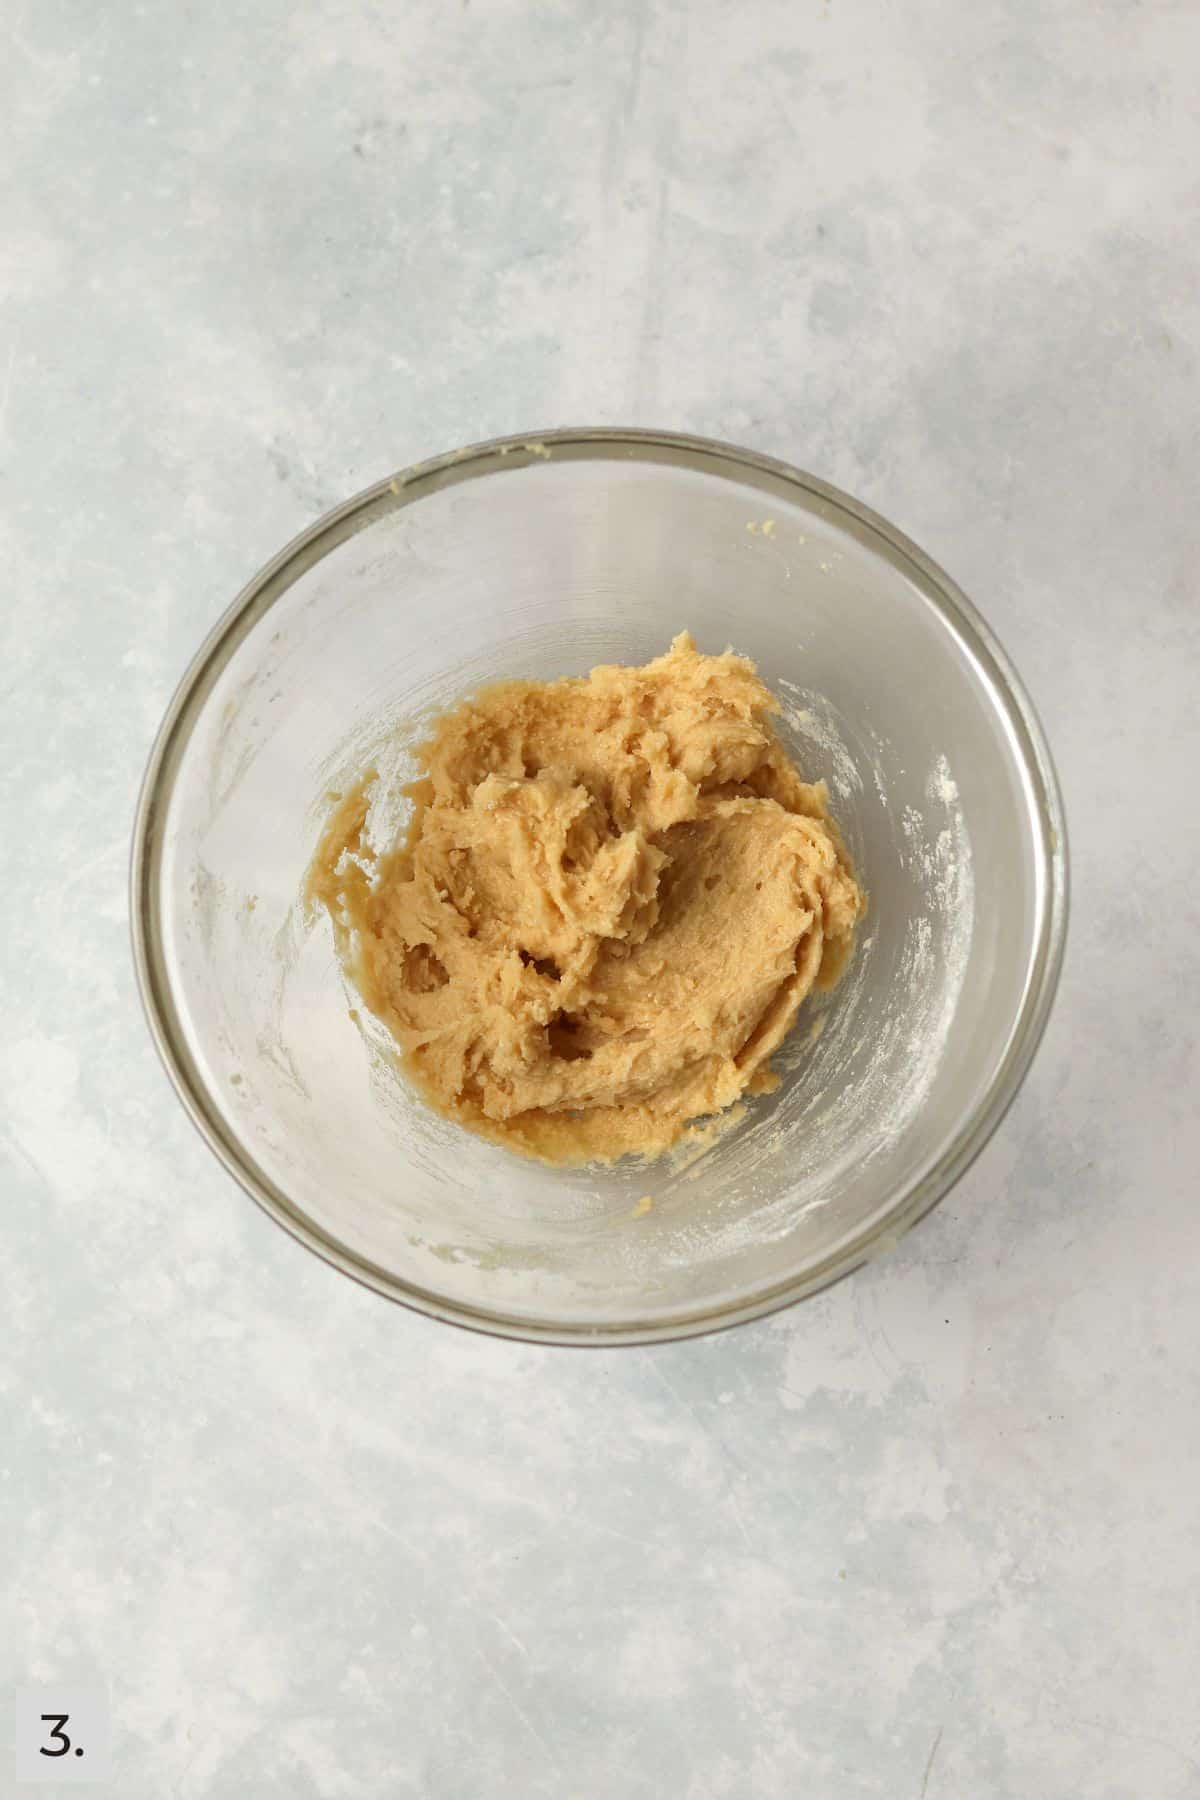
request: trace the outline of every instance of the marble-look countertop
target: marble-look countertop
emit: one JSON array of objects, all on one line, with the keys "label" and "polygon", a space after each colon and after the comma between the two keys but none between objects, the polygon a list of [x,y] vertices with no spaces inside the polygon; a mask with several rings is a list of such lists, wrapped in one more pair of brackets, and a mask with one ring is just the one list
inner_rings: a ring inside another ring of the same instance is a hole
[{"label": "marble-look countertop", "polygon": [[[1197,677],[1200,12],[1189,0],[756,1],[674,0],[253,0],[246,8],[13,0],[0,23],[0,784],[2,823],[0,1658],[6,1682],[108,1682],[121,1800],[414,1796],[445,1800],[1182,1800],[1200,1795],[1200,1123],[1197,1116]],[[191,650],[249,573],[325,507],[412,459],[498,432],[626,421],[739,439],[813,469],[885,512],[951,570],[989,617],[1028,681],[1058,757],[1072,834],[1075,908],[1058,1009],[1019,1102],[970,1176],[891,1258],[781,1317],[681,1346],[587,1354],[493,1342],[410,1316],[333,1273],[251,1206],[193,1133],[156,1061],[138,1009],[128,947],[124,874],[135,789],[156,723]],[[0,1791],[11,1770],[4,1702]]]}]

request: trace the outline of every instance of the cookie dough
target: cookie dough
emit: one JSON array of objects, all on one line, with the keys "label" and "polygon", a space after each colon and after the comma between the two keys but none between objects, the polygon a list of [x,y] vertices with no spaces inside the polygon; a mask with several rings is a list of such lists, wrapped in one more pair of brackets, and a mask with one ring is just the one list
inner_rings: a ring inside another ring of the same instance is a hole
[{"label": "cookie dough", "polygon": [[686,633],[645,667],[598,666],[587,678],[490,687],[443,716],[418,754],[423,776],[409,789],[415,809],[405,842],[376,857],[365,832],[376,772],[338,800],[309,875],[309,894],[328,909],[351,982],[395,1038],[408,1071],[437,1109],[515,1150],[558,1164],[664,1152],[697,1120],[778,1085],[769,1064],[810,988],[832,986],[846,962],[865,902],[819,784],[805,783],[772,730],[776,703],[748,660],[731,653],[704,656]]}]

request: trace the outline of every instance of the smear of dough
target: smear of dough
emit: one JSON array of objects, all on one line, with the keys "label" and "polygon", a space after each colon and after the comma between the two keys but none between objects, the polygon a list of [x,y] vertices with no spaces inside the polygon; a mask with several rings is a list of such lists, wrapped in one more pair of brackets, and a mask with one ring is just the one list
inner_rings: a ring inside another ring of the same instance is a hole
[{"label": "smear of dough", "polygon": [[828,808],[825,785],[804,783],[770,726],[778,706],[749,661],[732,653],[701,655],[687,633],[645,667],[598,666],[586,679],[502,683],[445,714],[418,754],[424,776],[409,790],[416,806],[405,842],[375,858],[364,840],[374,770],[338,803],[317,849],[307,891],[330,912],[344,966],[366,1005],[388,1026],[408,1071],[432,1104],[470,1128],[527,1155],[562,1164],[661,1154],[699,1120],[779,1084],[769,1065],[811,987],[831,987],[844,967],[865,901]]}]

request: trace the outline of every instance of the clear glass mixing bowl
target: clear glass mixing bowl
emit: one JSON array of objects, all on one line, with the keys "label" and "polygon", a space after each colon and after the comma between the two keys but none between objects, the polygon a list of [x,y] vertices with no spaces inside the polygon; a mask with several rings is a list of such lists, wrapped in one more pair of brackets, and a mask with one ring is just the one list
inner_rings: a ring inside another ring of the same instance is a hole
[{"label": "clear glass mixing bowl", "polygon": [[[1031,1059],[1051,1005],[1066,929],[1066,854],[1060,801],[1043,734],[1004,654],[966,598],[919,550],[868,509],[788,466],[731,446],[660,433],[595,429],[492,442],[415,467],[348,502],[287,547],[234,602],[185,675],[152,753],[136,823],[132,876],[135,955],[150,1026],[183,1103],[227,1168],[292,1233],[350,1275],[433,1316],[514,1336],[561,1342],[631,1342],[683,1336],[759,1315],[822,1287],[895,1239],[942,1196],[994,1130]],[[783,1054],[783,1086],[695,1161],[556,1172],[489,1145],[434,1116],[395,1069],[381,1028],[357,1012],[335,956],[328,921],[307,919],[299,894],[331,792],[378,759],[391,792],[430,713],[492,678],[580,675],[599,662],[643,663],[686,627],[704,650],[732,645],[752,657],[785,706],[781,727],[809,778],[824,777],[871,903],[851,970],[837,991],[806,1008]]]}]

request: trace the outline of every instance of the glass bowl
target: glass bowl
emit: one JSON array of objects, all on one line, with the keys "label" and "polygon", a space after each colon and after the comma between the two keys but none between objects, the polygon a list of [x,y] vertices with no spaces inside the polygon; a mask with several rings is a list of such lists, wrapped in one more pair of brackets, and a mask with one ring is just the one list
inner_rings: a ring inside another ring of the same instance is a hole
[{"label": "glass bowl", "polygon": [[[1006,657],[973,607],[935,564],[876,514],[812,477],[751,451],[663,432],[579,430],[485,443],[412,468],[349,501],[295,540],[247,586],[205,642],[172,702],[151,756],[136,821],[131,879],[135,959],[151,1031],[181,1099],[215,1152],[255,1200],[311,1249],[380,1292],[439,1318],[520,1338],[567,1343],[638,1342],[697,1334],[768,1312],[820,1288],[895,1241],[947,1191],[995,1129],[1030,1062],[1052,1002],[1066,930],[1066,853],[1060,798],[1042,731]],[[387,1038],[344,983],[327,918],[307,915],[300,892],[332,792],[378,760],[389,794],[405,779],[430,714],[494,678],[580,675],[599,662],[644,663],[686,628],[706,651],[731,645],[751,657],[785,706],[780,728],[809,779],[822,778],[871,900],[851,968],[837,990],[806,1005],[779,1061],[783,1084],[702,1154],[558,1172],[486,1143],[434,1115],[395,1068]]]}]

